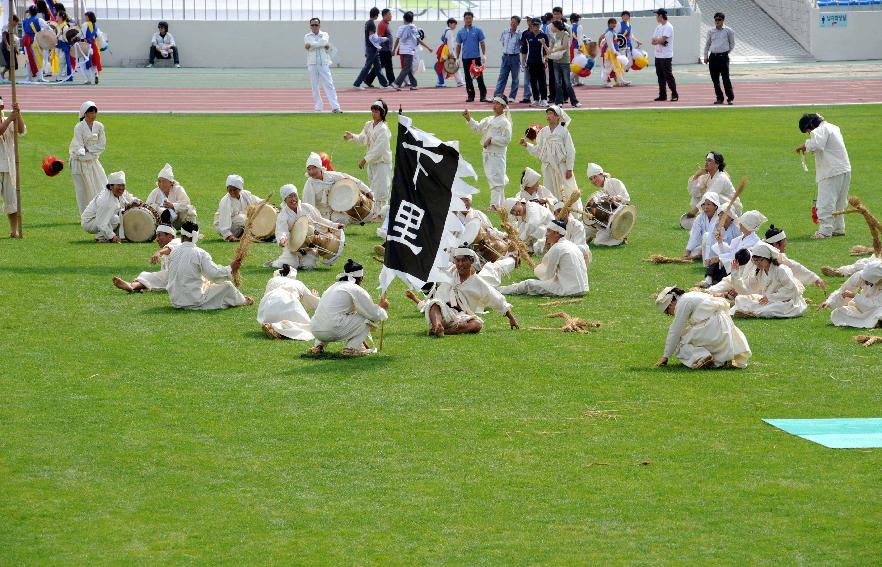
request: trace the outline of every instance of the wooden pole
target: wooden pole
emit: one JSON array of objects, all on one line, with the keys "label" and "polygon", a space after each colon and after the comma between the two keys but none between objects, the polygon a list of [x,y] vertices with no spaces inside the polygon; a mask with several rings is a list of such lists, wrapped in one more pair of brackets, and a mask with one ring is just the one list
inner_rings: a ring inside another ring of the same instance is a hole
[{"label": "wooden pole", "polygon": [[[378,352],[382,352],[384,340],[384,334],[385,320],[380,322],[380,336],[378,348]],[[384,291],[381,296],[381,303],[386,297],[386,292]]]},{"label": "wooden pole", "polygon": [[[11,93],[13,114],[18,105],[15,71],[17,63],[17,51],[15,47],[14,37],[15,29],[13,18],[15,14],[15,7],[14,0],[9,0],[8,5],[9,12],[8,27],[9,76],[11,83]],[[16,226],[12,230],[12,236],[16,238],[23,238],[22,221],[22,209],[20,191],[20,163],[18,139],[18,116],[11,126],[13,129],[13,142],[14,164],[16,198],[17,208]]]}]

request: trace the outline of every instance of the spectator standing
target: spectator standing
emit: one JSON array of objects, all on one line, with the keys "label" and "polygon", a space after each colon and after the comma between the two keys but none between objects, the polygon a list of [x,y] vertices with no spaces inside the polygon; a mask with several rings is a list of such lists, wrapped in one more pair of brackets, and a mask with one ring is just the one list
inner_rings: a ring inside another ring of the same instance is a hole
[{"label": "spectator standing", "polygon": [[[440,41],[447,44],[449,57],[456,58],[456,30],[458,23],[456,19],[452,17],[447,19],[447,28],[441,33]],[[457,87],[461,87],[465,85],[463,73],[461,66],[454,76]],[[436,87],[440,88],[445,86],[445,80],[446,74],[442,69],[438,76],[438,80]],[[439,50],[441,49],[439,45]]]},{"label": "spectator standing", "polygon": [[385,39],[378,36],[376,21],[381,11],[376,7],[372,7],[369,13],[369,20],[365,23],[364,30],[364,41],[365,63],[361,71],[354,82],[353,86],[358,89],[367,88],[362,86],[362,82],[366,82],[367,77],[375,75],[384,89],[389,85],[386,79],[379,71],[380,69],[379,48]]},{"label": "spectator standing", "polygon": [[[571,61],[574,56],[579,52],[582,41],[581,40],[583,34],[582,25],[579,23],[581,18],[580,14],[576,13],[572,13],[569,17],[570,27],[570,31],[572,38],[572,45],[570,52]],[[581,85],[581,79],[577,73],[570,72],[570,82],[573,87]]]},{"label": "spectator standing", "polygon": [[651,42],[655,47],[655,62],[656,72],[659,88],[659,96],[654,101],[667,101],[667,96],[666,84],[671,91],[671,102],[678,102],[678,94],[675,80],[672,72],[673,46],[674,32],[673,27],[668,21],[667,10],[660,8],[655,13],[658,24],[653,34]]},{"label": "spectator standing", "polygon": [[413,61],[419,45],[421,45],[431,52],[433,50],[421,40],[419,36],[419,30],[413,23],[414,15],[412,11],[404,12],[403,19],[405,23],[399,27],[396,33],[396,39],[392,51],[398,52],[401,57],[402,63],[401,71],[392,86],[400,91],[405,80],[409,80],[410,90],[417,90],[417,81],[413,71]]},{"label": "spectator standing", "polygon": [[510,28],[501,32],[500,41],[502,49],[502,55],[499,75],[494,93],[494,96],[504,94],[505,86],[510,74],[511,77],[511,86],[508,98],[511,102],[517,100],[517,94],[519,86],[521,39],[521,33],[518,28],[522,19],[516,15],[511,17],[510,22]]},{"label": "spectator standing", "polygon": [[[552,9],[551,16],[547,24],[543,29],[544,33],[548,36],[550,42],[553,38],[553,34],[556,32],[555,21],[560,21],[564,24],[566,29],[566,24],[563,19],[563,7],[557,6]],[[557,69],[554,64],[547,65],[548,81],[548,101],[557,100],[557,80],[555,74]],[[564,101],[569,99],[568,93],[564,92]]]},{"label": "spectator standing", "polygon": [[[470,69],[473,63],[476,67],[483,65],[486,55],[485,35],[482,30],[473,25],[474,15],[470,10],[463,14],[464,22],[464,27],[458,31],[456,38],[457,48],[456,57],[461,60],[466,82],[467,98],[466,102],[473,102],[475,97],[475,90]],[[487,92],[482,73],[476,78],[480,96],[480,102],[491,102],[486,98]]]},{"label": "spectator standing", "polygon": [[721,11],[714,14],[714,28],[709,29],[704,50],[704,63],[708,65],[716,96],[715,104],[722,104],[724,93],[720,86],[721,77],[728,105],[732,105],[734,101],[734,94],[729,75],[729,53],[735,48],[735,35],[733,30],[724,24],[725,16]]},{"label": "spectator standing", "polygon": [[522,43],[521,54],[522,64],[528,69],[533,101],[532,105],[538,107],[547,107],[545,76],[545,67],[544,52],[548,46],[548,36],[541,31],[541,22],[537,17],[531,20],[530,28],[522,34]]},{"label": "spectator standing", "polygon": [[392,17],[391,9],[386,8],[381,11],[381,19],[377,27],[377,36],[386,41],[381,41],[378,56],[379,54],[380,67],[370,72],[365,80],[369,87],[371,87],[376,74],[384,73],[388,84],[390,85],[394,82],[395,78],[394,70],[392,62],[392,51],[393,37],[390,24]]},{"label": "spectator standing", "polygon": [[180,68],[178,50],[173,36],[169,32],[168,22],[162,21],[158,22],[158,31],[153,36],[150,48],[148,68],[154,67],[155,59],[157,57],[165,59],[172,57],[176,68]]},{"label": "spectator standing", "polygon": [[556,84],[556,94],[555,103],[560,106],[567,97],[575,109],[581,106],[570,83],[570,52],[571,36],[562,20],[556,20],[552,22],[553,35],[551,41],[551,49],[548,55],[549,67],[555,67],[554,74]]},{"label": "spectator standing", "polygon": [[[531,84],[529,72],[527,65],[521,60],[521,67],[523,71],[523,98],[520,102],[523,104],[529,104],[531,101]],[[521,33],[521,50],[523,50],[524,43],[523,38],[523,34],[530,29],[532,18],[531,16],[524,16],[525,29]]]},{"label": "spectator standing", "polygon": [[320,18],[312,18],[309,23],[311,31],[305,35],[304,40],[307,53],[307,64],[312,90],[315,111],[320,113],[323,109],[323,102],[320,92],[320,86],[324,91],[327,99],[332,108],[333,114],[342,112],[338,101],[336,92],[329,66],[331,62],[329,53],[330,49],[330,41],[329,34],[320,30]]}]

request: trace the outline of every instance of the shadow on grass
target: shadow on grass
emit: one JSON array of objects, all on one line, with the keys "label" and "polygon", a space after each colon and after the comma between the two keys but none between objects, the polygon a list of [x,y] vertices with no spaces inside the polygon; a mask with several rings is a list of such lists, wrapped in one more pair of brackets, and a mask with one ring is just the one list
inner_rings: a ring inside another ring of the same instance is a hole
[{"label": "shadow on grass", "polygon": [[[112,267],[102,266],[78,266],[70,264],[66,264],[60,268],[58,265],[44,266],[4,266],[0,267],[0,273],[4,273],[35,276],[68,276],[76,274],[87,275],[100,276],[110,281],[114,275],[119,275],[125,279],[125,274],[137,274],[145,269],[143,264],[135,265],[120,265]],[[153,266],[147,265],[148,270]]]},{"label": "shadow on grass", "polygon": [[[308,372],[326,375],[339,375],[344,372],[380,370],[391,362],[390,357],[381,353],[360,357],[345,357],[338,351],[327,351],[321,355],[312,355],[307,352],[294,356],[297,360],[309,363]],[[292,368],[289,374],[293,375],[304,373],[304,368]]]},{"label": "shadow on grass", "polygon": [[[178,314],[176,313],[199,315],[207,317],[213,317],[218,316],[232,309],[241,309],[239,308],[200,310],[196,309],[192,310],[175,308],[169,304],[159,306],[155,306],[144,309],[141,313],[147,315]],[[259,336],[263,336],[261,332]],[[241,306],[244,307],[247,309],[247,306]]]}]

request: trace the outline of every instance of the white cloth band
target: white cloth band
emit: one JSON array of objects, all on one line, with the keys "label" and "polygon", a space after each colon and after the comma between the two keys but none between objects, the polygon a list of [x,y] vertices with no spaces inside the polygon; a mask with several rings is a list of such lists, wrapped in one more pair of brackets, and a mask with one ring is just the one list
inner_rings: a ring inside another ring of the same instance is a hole
[{"label": "white cloth band", "polygon": [[787,237],[784,231],[781,232],[775,235],[765,239],[765,242],[772,244],[779,242],[787,238]]},{"label": "white cloth band", "polygon": [[176,235],[176,231],[173,226],[163,225],[159,225],[156,230],[157,233],[165,233],[174,236]]}]

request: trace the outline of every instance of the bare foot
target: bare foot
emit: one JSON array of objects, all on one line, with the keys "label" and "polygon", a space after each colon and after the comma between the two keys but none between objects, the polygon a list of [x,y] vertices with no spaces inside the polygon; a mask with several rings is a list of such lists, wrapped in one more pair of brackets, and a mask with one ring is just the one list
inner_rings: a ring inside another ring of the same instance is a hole
[{"label": "bare foot", "polygon": [[443,324],[439,322],[432,326],[430,332],[431,336],[439,337],[439,338],[443,337],[445,332]]},{"label": "bare foot", "polygon": [[416,303],[419,303],[419,300],[416,295],[412,290],[409,289],[405,291],[405,296],[410,299]]},{"label": "bare foot", "polygon": [[272,339],[280,339],[283,337],[271,326],[273,325],[269,323],[265,323],[262,327],[266,337]]},{"label": "bare foot", "polygon": [[320,355],[324,353],[324,346],[322,345],[316,345],[309,349],[307,353],[314,355]]},{"label": "bare foot", "polygon": [[112,281],[115,286],[116,287],[129,293],[131,293],[134,291],[132,287],[129,283],[124,281],[117,276],[112,277]]},{"label": "bare foot", "polygon": [[248,306],[253,305],[254,301],[253,298],[249,297],[250,296],[245,296],[245,305]]}]

